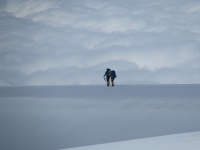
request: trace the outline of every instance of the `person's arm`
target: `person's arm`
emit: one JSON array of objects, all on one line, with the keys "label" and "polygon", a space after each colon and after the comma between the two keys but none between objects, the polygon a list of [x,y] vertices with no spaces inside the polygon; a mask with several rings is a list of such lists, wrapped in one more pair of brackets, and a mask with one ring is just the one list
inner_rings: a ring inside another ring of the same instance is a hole
[{"label": "person's arm", "polygon": [[107,72],[106,71],[103,77],[105,77]]}]

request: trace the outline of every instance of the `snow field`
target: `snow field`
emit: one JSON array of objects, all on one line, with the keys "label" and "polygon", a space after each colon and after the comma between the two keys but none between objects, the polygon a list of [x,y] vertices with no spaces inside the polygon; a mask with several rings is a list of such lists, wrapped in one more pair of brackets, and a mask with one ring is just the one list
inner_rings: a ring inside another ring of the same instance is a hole
[{"label": "snow field", "polygon": [[[124,141],[133,140],[128,145],[133,142],[135,147],[139,140],[139,143],[151,141],[158,145],[168,147],[169,144],[160,144],[154,139],[160,140],[156,137],[162,137],[160,143],[166,142],[162,139],[167,135],[181,134],[175,143],[179,143],[178,139],[182,137],[182,133],[196,132],[200,131],[200,85],[147,85],[119,86],[114,87],[98,86],[22,86],[0,87],[0,149],[25,150],[36,150],[40,149],[45,150],[52,150],[73,148],[94,145],[109,143]],[[182,143],[187,144],[194,149],[196,143],[190,144],[193,140],[186,139]],[[140,146],[144,146],[148,144],[137,144]],[[174,138],[170,138],[165,140],[168,141]]]}]

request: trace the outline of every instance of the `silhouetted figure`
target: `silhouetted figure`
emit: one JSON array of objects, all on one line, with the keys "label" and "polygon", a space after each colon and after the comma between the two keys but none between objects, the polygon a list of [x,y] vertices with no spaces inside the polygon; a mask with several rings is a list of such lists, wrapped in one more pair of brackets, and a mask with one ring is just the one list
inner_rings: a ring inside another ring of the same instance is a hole
[{"label": "silhouetted figure", "polygon": [[[105,72],[104,76],[103,76],[107,83],[107,86],[111,85],[110,84],[111,70],[112,69],[107,68],[106,72]],[[105,78],[106,75],[106,80]]]},{"label": "silhouetted figure", "polygon": [[[107,83],[107,86],[111,85],[110,84],[110,77],[111,79],[112,86],[114,86],[114,79],[117,77],[116,74],[115,70],[110,71],[112,70],[109,68],[107,68],[107,69],[103,77],[104,77],[104,79]],[[106,76],[106,80],[105,77],[105,75]]]},{"label": "silhouetted figure", "polygon": [[111,73],[111,81],[113,87],[114,85],[114,79],[117,77],[116,74],[115,70],[112,70]]}]

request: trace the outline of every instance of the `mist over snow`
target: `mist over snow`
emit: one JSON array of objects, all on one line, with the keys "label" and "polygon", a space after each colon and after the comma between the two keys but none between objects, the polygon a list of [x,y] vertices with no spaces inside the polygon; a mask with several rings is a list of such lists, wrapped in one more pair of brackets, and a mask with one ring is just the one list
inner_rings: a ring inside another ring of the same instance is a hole
[{"label": "mist over snow", "polygon": [[117,75],[116,84],[159,83],[165,84],[176,83],[181,84],[190,83],[200,83],[200,1],[196,0],[150,0],[152,1],[139,0],[62,0],[1,0],[0,5],[0,85],[35,85],[98,84],[105,84],[102,78],[107,67],[116,70]]},{"label": "mist over snow", "polygon": [[77,150],[199,150],[200,146],[200,85],[198,84],[157,85],[138,85],[124,85],[106,88],[105,85],[84,85],[42,86],[0,86],[0,150],[58,150],[62,149]]}]

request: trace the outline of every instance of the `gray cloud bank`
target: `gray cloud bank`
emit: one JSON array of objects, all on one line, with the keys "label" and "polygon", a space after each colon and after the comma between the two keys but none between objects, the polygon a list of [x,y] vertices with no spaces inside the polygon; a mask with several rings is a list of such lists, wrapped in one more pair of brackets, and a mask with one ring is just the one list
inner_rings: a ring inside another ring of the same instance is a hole
[{"label": "gray cloud bank", "polygon": [[103,75],[107,67],[116,70],[118,77],[115,82],[119,84],[156,83],[168,84],[173,83],[181,84],[200,83],[200,2],[196,0],[154,0],[150,1],[138,0],[80,0],[12,0],[0,1],[0,85],[37,85],[98,84],[104,84]]}]

